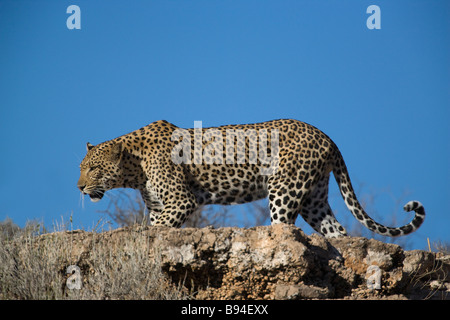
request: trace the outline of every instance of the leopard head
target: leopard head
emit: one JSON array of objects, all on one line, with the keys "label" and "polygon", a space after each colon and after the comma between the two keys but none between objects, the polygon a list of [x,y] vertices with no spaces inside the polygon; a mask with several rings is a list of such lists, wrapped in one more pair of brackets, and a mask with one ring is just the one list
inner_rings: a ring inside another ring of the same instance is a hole
[{"label": "leopard head", "polygon": [[122,143],[112,142],[108,142],[95,146],[87,142],[87,153],[80,165],[80,176],[77,185],[81,192],[90,196],[92,202],[96,202],[102,199],[106,191],[115,188],[120,187],[120,182],[123,176],[121,163],[123,152],[123,148]]}]

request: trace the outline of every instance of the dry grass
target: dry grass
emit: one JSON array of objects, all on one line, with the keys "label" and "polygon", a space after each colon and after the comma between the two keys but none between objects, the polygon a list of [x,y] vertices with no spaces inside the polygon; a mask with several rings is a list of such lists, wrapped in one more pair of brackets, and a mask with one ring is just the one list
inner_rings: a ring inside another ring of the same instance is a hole
[{"label": "dry grass", "polygon": [[[94,238],[88,252],[80,255],[74,254],[71,241],[68,242],[67,231],[63,237],[61,232],[39,235],[33,230],[24,231],[16,228],[10,222],[7,227],[14,232],[4,232],[0,244],[0,299],[141,299],[185,299],[189,297],[180,289],[171,285],[161,271],[159,258],[149,260],[149,249],[148,240],[138,232],[124,233],[124,237],[113,246],[97,234],[93,233]],[[71,275],[65,273],[69,265],[76,265],[81,269],[82,279],[81,289],[69,289],[67,282]],[[89,254],[89,259],[84,259],[83,255]]]},{"label": "dry grass", "polygon": [[445,287],[445,282],[448,282],[449,276],[448,271],[444,264],[441,260],[435,259],[431,268],[427,268],[426,270],[418,270],[413,274],[411,279],[411,283],[413,287],[418,287],[422,292],[426,292],[428,293],[420,298],[425,300],[432,299],[444,300],[448,300],[448,292]]}]

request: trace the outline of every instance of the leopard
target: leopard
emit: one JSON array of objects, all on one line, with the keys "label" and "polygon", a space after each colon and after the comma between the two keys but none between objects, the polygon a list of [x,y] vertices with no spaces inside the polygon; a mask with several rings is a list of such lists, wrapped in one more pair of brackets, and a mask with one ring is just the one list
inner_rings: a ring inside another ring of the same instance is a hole
[{"label": "leopard", "polygon": [[388,227],[377,222],[368,215],[356,197],[343,156],[334,142],[324,133],[312,125],[293,119],[278,119],[259,123],[226,125],[207,128],[197,125],[192,128],[184,129],[164,120],[155,121],[135,131],[95,145],[86,143],[87,153],[80,165],[80,176],[77,186],[83,195],[88,195],[93,202],[101,200],[107,191],[116,188],[132,188],[139,191],[145,204],[151,225],[180,228],[196,210],[210,204],[229,205],[246,203],[267,198],[271,225],[280,223],[294,224],[299,214],[317,232],[327,238],[336,238],[348,235],[347,231],[337,220],[328,202],[329,177],[332,171],[347,208],[358,221],[372,232],[385,236],[394,237],[410,234],[421,226],[425,217],[425,208],[420,201],[410,201],[403,207],[406,212],[414,211],[414,217],[410,222],[400,227]]}]

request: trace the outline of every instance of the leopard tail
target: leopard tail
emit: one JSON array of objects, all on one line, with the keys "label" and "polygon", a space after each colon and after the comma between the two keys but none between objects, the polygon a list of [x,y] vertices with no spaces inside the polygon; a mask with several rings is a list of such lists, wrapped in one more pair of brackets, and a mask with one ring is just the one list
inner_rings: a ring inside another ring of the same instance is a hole
[{"label": "leopard tail", "polygon": [[395,237],[410,234],[419,228],[424,221],[425,215],[425,210],[422,204],[418,201],[410,201],[405,205],[403,209],[408,212],[411,211],[415,211],[415,216],[411,222],[401,227],[388,227],[378,223],[371,218],[365,211],[357,199],[349,177],[348,171],[343,158],[338,150],[338,156],[334,158],[337,159],[334,164],[333,173],[347,207],[358,221],[370,230],[378,234],[386,236]]}]

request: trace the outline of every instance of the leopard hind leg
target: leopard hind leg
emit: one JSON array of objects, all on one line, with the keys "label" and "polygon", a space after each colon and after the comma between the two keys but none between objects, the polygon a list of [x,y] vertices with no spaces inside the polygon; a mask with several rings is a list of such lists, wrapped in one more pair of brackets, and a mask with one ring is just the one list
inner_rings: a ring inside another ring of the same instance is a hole
[{"label": "leopard hind leg", "polygon": [[311,195],[302,202],[301,214],[305,221],[315,230],[327,238],[335,238],[345,236],[347,235],[345,228],[337,221],[328,203],[328,189],[329,175],[320,180]]},{"label": "leopard hind leg", "polygon": [[269,205],[271,220],[271,224],[285,223],[288,224],[294,224],[298,214],[300,211],[300,207],[301,199],[298,198],[298,192],[289,187],[288,183],[282,179],[277,179],[268,182],[268,191]]}]

